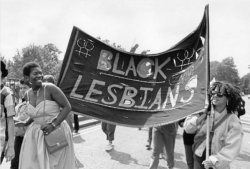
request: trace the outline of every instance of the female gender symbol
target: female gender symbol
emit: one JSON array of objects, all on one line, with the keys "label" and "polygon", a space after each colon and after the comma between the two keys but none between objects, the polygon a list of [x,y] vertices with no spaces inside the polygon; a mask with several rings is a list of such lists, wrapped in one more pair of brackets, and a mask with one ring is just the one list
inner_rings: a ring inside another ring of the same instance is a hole
[{"label": "female gender symbol", "polygon": [[[77,41],[77,45],[80,49],[81,50],[76,50],[77,53],[78,51],[78,55],[83,54],[84,54],[86,59],[87,56],[91,56],[89,53],[88,55],[89,51],[93,50],[94,46],[93,43],[95,43],[91,40],[89,38],[86,42],[86,40],[82,40],[84,41],[83,45],[79,43],[81,42],[80,41],[83,39],[79,38]],[[82,52],[82,49],[85,49],[87,52],[86,53]],[[91,45],[88,45],[89,44]]]}]

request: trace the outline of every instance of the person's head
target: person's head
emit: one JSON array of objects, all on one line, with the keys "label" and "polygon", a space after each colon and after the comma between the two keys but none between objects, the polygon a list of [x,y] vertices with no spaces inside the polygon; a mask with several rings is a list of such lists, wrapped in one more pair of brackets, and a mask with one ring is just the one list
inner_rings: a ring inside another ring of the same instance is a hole
[{"label": "person's head", "polygon": [[25,93],[29,88],[30,90],[30,85],[28,81],[23,78],[19,81],[20,85],[19,84],[20,88],[20,94],[21,98],[23,98]]},{"label": "person's head", "polygon": [[23,73],[24,79],[30,83],[32,87],[33,86],[41,86],[42,84],[43,76],[42,71],[40,67],[37,63],[33,62],[30,62],[26,63],[23,67]]},{"label": "person's head", "polygon": [[55,80],[53,75],[44,75],[43,80],[43,82],[46,82],[55,84]]},{"label": "person's head", "polygon": [[240,93],[239,89],[235,87],[231,84],[226,82],[214,82],[211,87],[209,91],[209,95],[210,93],[212,103],[214,106],[227,107],[227,111],[230,113],[236,111],[240,100],[239,93]]},{"label": "person's head", "polygon": [[6,65],[2,60],[1,63],[1,81],[2,83],[2,79],[8,76],[8,70],[6,69]]}]

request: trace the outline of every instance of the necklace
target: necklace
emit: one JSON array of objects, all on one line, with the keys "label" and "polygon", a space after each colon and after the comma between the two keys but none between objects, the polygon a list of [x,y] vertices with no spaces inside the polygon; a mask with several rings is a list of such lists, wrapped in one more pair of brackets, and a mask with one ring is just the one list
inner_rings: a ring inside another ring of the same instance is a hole
[{"label": "necklace", "polygon": [[38,98],[39,96],[39,95],[41,87],[35,91],[32,89],[33,91],[33,93],[38,93],[36,94]]}]

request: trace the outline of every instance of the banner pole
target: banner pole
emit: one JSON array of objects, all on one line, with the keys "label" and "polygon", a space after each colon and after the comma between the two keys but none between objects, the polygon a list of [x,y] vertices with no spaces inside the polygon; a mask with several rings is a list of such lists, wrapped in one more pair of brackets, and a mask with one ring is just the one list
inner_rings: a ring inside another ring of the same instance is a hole
[{"label": "banner pole", "polygon": [[[206,56],[207,59],[206,60],[207,64],[206,62],[207,70],[206,68],[207,84],[206,86],[207,90],[206,90],[208,93],[208,87],[209,89],[210,83],[210,70],[209,47],[209,6],[208,4],[205,8],[206,24]],[[210,158],[209,157],[210,141],[210,113],[207,112],[210,110],[208,110],[210,102],[210,99],[207,93],[206,98],[206,106],[205,113],[207,114],[206,125],[207,123],[207,128],[206,145],[206,159]]]}]

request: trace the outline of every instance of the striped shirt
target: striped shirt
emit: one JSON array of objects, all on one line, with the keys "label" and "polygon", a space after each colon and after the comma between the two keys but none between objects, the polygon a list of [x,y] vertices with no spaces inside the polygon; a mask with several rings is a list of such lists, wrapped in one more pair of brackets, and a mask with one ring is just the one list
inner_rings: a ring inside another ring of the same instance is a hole
[{"label": "striped shirt", "polygon": [[[1,102],[0,125],[0,152],[2,152],[4,147],[6,136],[5,129],[6,131],[6,118],[14,116],[15,114],[14,100],[13,99],[11,89],[5,86],[1,89],[0,94],[1,92],[1,99],[5,96],[4,102],[2,104]],[[5,110],[3,109],[6,109],[6,113],[7,117],[5,117]]]}]

